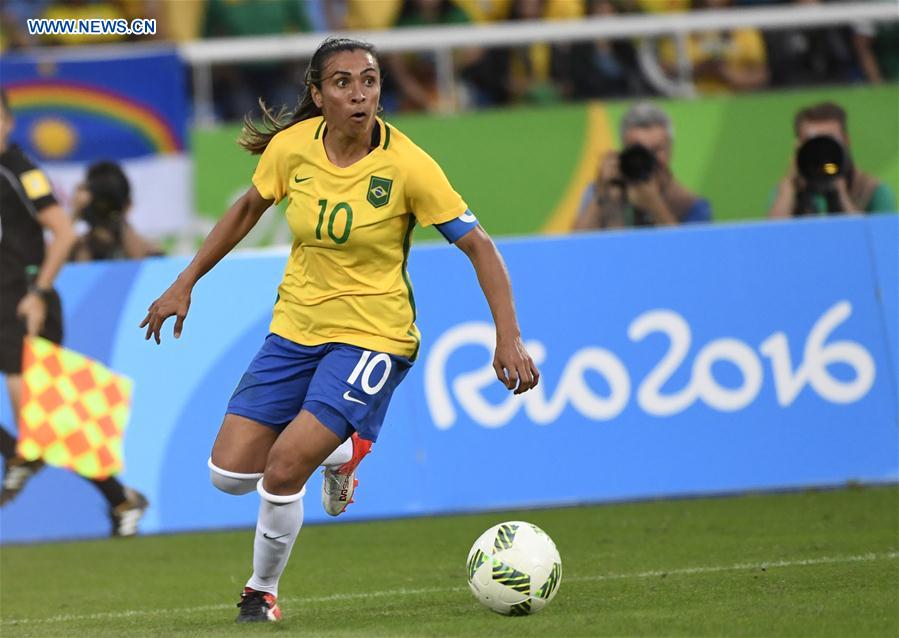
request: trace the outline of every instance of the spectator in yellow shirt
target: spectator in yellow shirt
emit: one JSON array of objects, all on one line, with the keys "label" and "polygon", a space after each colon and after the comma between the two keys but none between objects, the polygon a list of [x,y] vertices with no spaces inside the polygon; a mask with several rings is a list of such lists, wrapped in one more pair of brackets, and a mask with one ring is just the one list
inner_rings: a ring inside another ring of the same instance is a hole
[{"label": "spectator in yellow shirt", "polygon": [[[691,33],[687,41],[687,54],[691,64],[694,83],[700,93],[737,92],[758,89],[767,85],[769,81],[765,43],[759,30],[751,28]],[[674,40],[666,39],[661,44],[659,53],[662,66],[673,75],[677,67],[677,54]],[[695,0],[693,7],[699,9],[724,9],[733,5],[733,0]]]}]

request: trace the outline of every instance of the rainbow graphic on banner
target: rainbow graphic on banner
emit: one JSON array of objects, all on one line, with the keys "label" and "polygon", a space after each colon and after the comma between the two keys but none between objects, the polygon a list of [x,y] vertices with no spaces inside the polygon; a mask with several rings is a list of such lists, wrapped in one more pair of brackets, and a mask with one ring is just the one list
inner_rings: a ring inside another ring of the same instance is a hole
[{"label": "rainbow graphic on banner", "polygon": [[11,107],[18,117],[37,112],[53,113],[57,118],[71,112],[88,114],[103,117],[120,123],[131,129],[145,140],[150,148],[159,153],[169,153],[183,151],[183,145],[171,126],[157,110],[123,94],[94,86],[72,82],[56,80],[38,80],[38,81],[10,84],[7,88]]},{"label": "rainbow graphic on banner", "polygon": [[187,109],[187,95],[184,65],[174,52],[158,54],[96,59],[61,55],[50,60],[24,55],[10,54],[0,60],[0,72],[16,123],[11,139],[38,162],[93,162],[101,159],[118,161],[156,156],[176,156],[185,152]]}]

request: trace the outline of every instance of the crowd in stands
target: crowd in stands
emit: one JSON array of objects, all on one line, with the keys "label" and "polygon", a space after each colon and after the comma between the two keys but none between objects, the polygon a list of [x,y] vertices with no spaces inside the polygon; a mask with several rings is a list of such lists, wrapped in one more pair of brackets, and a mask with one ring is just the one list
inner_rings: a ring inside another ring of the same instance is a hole
[{"label": "crowd in stands", "polygon": [[[182,43],[193,39],[327,31],[381,29],[505,21],[575,19],[583,17],[787,4],[802,5],[824,4],[828,0],[3,0],[0,11],[0,47],[5,50],[34,46],[83,44],[130,39],[147,40],[146,36],[27,35],[26,18],[156,18],[158,39]],[[899,22],[765,31],[749,28],[691,34],[687,41],[688,72],[697,93],[738,92],[767,88],[899,80]],[[523,103],[537,104],[572,99],[651,96],[660,93],[638,62],[637,46],[650,47],[660,69],[672,79],[680,74],[677,48],[671,38],[659,38],[649,44],[628,39],[457,50],[454,54],[457,82],[457,108],[495,106]],[[294,105],[306,60],[215,66],[214,87],[217,115],[224,120],[238,119],[254,107],[257,95],[273,106]],[[434,56],[425,52],[386,55],[384,101],[387,112],[438,109]]]},{"label": "crowd in stands", "polygon": [[[462,107],[553,103],[561,100],[617,97],[637,99],[620,124],[619,148],[599,158],[595,178],[584,192],[573,230],[665,225],[710,221],[714,216],[709,200],[684,188],[670,169],[674,125],[666,113],[647,99],[659,93],[638,63],[638,48],[646,45],[629,39],[455,50],[454,61]],[[23,26],[26,18],[157,18],[159,39],[180,42],[196,39],[326,31],[381,29],[523,20],[549,20],[780,4],[815,5],[823,0],[419,0],[4,0],[0,8],[0,41],[5,50],[42,46],[96,43],[99,36],[28,36]],[[741,92],[760,89],[899,80],[899,22],[763,32],[749,28],[691,34],[685,44],[692,82],[699,93]],[[895,193],[853,163],[844,110],[834,103],[813,105],[797,114],[794,125],[797,153],[789,174],[771,191],[770,218],[811,214],[896,211]],[[215,65],[213,78],[217,114],[221,120],[237,120],[256,108],[259,96],[271,107],[295,105],[303,83],[304,60]],[[126,178],[118,167],[103,165],[104,179],[118,188],[120,202],[110,223],[94,223],[89,205],[75,217],[90,227],[71,256],[76,259],[158,255],[159,248],[136,235],[124,219],[130,202]],[[429,53],[395,53],[383,55],[384,87],[381,100],[387,112],[437,109],[435,62]],[[652,45],[659,67],[672,76],[682,72],[674,41],[659,37]],[[800,154],[812,140],[813,166],[837,167],[840,172],[812,177],[801,171]]]}]

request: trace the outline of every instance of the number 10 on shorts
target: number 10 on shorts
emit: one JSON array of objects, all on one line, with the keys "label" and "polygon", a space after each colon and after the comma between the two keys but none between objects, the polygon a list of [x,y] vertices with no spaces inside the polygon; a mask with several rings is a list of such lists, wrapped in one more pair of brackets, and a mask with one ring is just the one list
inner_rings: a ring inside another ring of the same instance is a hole
[{"label": "number 10 on shorts", "polygon": [[[361,387],[364,392],[369,395],[373,395],[380,391],[385,384],[389,376],[392,366],[392,362],[388,354],[383,353],[379,353],[372,357],[373,352],[365,350],[348,378],[347,383],[354,384],[361,374]],[[384,368],[379,380],[373,385],[371,383],[371,378],[379,364],[384,363]]]}]

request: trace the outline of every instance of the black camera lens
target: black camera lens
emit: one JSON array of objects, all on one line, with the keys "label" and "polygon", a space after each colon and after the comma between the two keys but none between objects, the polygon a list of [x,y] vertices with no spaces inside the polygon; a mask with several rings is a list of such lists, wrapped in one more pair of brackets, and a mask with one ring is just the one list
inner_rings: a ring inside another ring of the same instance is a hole
[{"label": "black camera lens", "polygon": [[639,144],[635,144],[627,147],[619,154],[619,170],[627,182],[643,182],[649,180],[652,176],[656,168],[657,162],[654,154],[644,146]]},{"label": "black camera lens", "polygon": [[825,187],[831,183],[833,179],[844,174],[846,159],[844,148],[837,140],[829,136],[817,136],[807,140],[797,151],[796,162],[798,172],[808,183],[812,187]]}]

